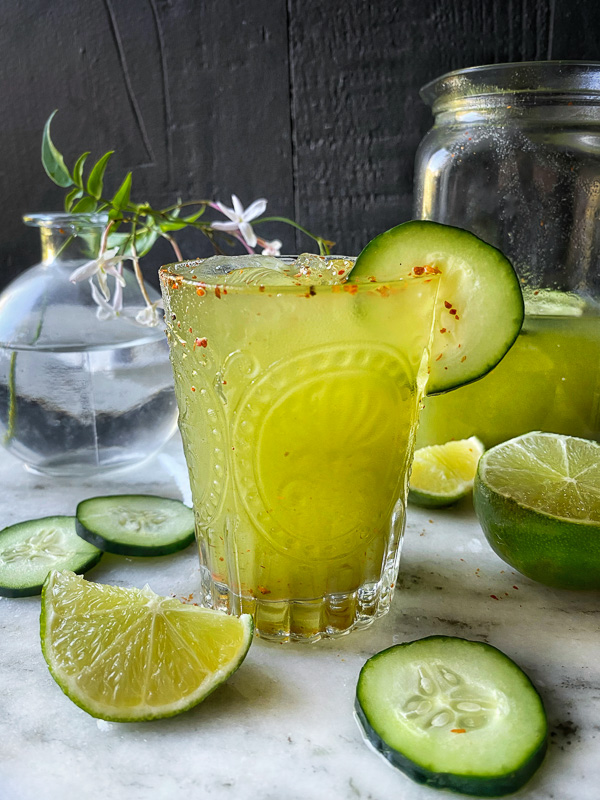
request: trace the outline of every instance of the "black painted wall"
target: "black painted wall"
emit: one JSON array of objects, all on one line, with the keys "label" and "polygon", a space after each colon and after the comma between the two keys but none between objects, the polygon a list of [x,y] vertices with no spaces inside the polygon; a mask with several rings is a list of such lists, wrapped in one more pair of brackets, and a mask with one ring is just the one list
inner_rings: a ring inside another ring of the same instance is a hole
[{"label": "black painted wall", "polygon": [[[48,180],[39,161],[41,130],[51,110],[60,109],[53,123],[53,138],[70,162],[85,149],[97,157],[110,148],[116,150],[105,180],[110,191],[130,168],[134,173],[133,197],[159,206],[182,197],[217,198],[228,204],[233,191],[247,204],[261,195],[269,198],[269,213],[287,215],[337,242],[336,251],[354,255],[373,235],[411,216],[413,161],[419,140],[432,122],[417,93],[421,84],[454,68],[494,62],[549,59],[600,60],[600,2],[594,0],[239,0],[0,0],[1,183],[0,286],[38,258],[37,232],[24,227],[19,219],[24,212],[61,210],[63,193]],[[210,252],[200,235],[192,231],[177,235],[186,257]],[[172,257],[167,244],[157,246],[144,265],[152,281],[158,264]],[[265,232],[282,239],[288,252],[308,245],[280,226]]]}]

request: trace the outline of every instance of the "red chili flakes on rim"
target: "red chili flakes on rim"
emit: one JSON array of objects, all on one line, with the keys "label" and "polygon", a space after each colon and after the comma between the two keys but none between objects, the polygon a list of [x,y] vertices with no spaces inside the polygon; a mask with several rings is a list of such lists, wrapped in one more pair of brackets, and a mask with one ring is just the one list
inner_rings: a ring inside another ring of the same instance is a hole
[{"label": "red chili flakes on rim", "polygon": [[448,301],[444,301],[444,304],[445,308],[450,309],[452,308],[452,303],[451,303]]},{"label": "red chili flakes on rim", "polygon": [[449,311],[450,316],[451,315],[455,315],[457,314],[457,310],[455,308],[451,308]]},{"label": "red chili flakes on rim", "polygon": [[219,300],[221,297],[221,290],[219,286],[216,286],[215,289],[215,295]]},{"label": "red chili flakes on rim", "polygon": [[453,733],[460,734],[468,732],[463,728],[458,728],[456,729],[451,729],[452,734]]},{"label": "red chili flakes on rim", "polygon": [[447,332],[447,329],[445,328],[441,328],[440,330],[440,334],[441,332],[442,334]]},{"label": "red chili flakes on rim", "polygon": [[344,284],[342,288],[344,289],[342,290],[351,294],[351,295],[355,295],[358,291],[358,285],[354,284]]},{"label": "red chili flakes on rim", "polygon": [[206,337],[202,337],[200,338],[196,338],[194,341],[194,349],[197,347],[201,347],[206,348],[207,346],[207,339]]},{"label": "red chili flakes on rim", "polygon": [[205,289],[200,286],[196,289],[197,296],[203,296],[206,294]]}]

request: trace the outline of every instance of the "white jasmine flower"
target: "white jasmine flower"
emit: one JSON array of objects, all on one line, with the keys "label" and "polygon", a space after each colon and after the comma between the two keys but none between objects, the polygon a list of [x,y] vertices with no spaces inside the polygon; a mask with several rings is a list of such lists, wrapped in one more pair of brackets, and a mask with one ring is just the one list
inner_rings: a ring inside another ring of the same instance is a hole
[{"label": "white jasmine flower", "polygon": [[226,231],[239,231],[245,241],[250,247],[254,247],[257,242],[257,237],[250,223],[250,221],[260,216],[265,211],[267,204],[266,199],[260,199],[256,200],[245,210],[237,195],[232,195],[232,202],[233,208],[229,208],[218,202],[215,205],[225,216],[229,218],[230,222],[212,222],[211,227],[217,230]]},{"label": "white jasmine flower", "polygon": [[153,327],[159,324],[161,319],[158,310],[164,308],[162,299],[159,299],[149,305],[147,305],[135,314],[135,320],[138,324]]},{"label": "white jasmine flower", "polygon": [[282,243],[280,240],[274,240],[270,241],[263,241],[264,248],[262,251],[262,255],[278,256],[281,255],[281,251]]},{"label": "white jasmine flower", "polygon": [[70,276],[70,281],[74,283],[87,279],[90,280],[96,275],[105,300],[110,299],[110,293],[108,289],[107,276],[112,275],[118,284],[125,285],[125,281],[117,268],[123,261],[123,256],[117,256],[118,248],[114,248],[106,250],[95,259],[87,262],[72,272]]},{"label": "white jasmine flower", "polygon": [[94,282],[90,279],[89,283],[91,288],[92,298],[98,307],[96,313],[97,318],[102,321],[106,321],[110,319],[114,319],[118,314],[118,310],[110,304],[100,291],[99,291]]}]

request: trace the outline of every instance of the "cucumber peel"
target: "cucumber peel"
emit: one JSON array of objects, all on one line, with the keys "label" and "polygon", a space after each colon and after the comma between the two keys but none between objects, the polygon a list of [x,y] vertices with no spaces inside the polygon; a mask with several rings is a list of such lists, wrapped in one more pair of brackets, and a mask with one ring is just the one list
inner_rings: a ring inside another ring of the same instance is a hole
[{"label": "cucumber peel", "polygon": [[375,655],[364,664],[358,680],[355,705],[357,719],[366,739],[383,757],[413,780],[431,787],[482,797],[500,796],[516,791],[532,776],[542,762],[547,746],[547,719],[541,698],[528,677],[511,659],[490,645],[454,637],[433,636],[394,646]]},{"label": "cucumber peel", "polygon": [[374,277],[379,281],[390,281],[417,274],[424,268],[442,273],[436,313],[427,394],[433,395],[448,391],[481,378],[496,366],[517,339],[524,317],[524,304],[518,278],[509,260],[497,249],[465,230],[426,220],[413,220],[393,228],[374,238],[361,252],[351,273],[352,278]]},{"label": "cucumber peel", "polygon": [[14,524],[0,531],[0,595],[10,597],[22,597],[40,594],[45,580],[51,569],[70,570],[76,573],[83,573],[95,566],[102,556],[102,551],[78,537],[76,533],[76,519],[71,516],[50,516]]},{"label": "cucumber peel", "polygon": [[134,556],[159,556],[176,552],[190,545],[194,538],[194,515],[192,510],[179,501],[150,495],[115,495],[90,498],[79,503],[76,512],[76,529],[79,536],[101,550],[115,554]]}]

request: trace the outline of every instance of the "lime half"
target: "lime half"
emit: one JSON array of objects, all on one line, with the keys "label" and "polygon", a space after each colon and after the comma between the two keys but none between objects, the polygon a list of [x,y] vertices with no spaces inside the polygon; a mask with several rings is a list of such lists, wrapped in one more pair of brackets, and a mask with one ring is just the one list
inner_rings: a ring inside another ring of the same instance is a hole
[{"label": "lime half", "polygon": [[480,457],[484,451],[484,446],[475,436],[468,439],[448,442],[442,445],[424,447],[415,451],[408,498],[411,503],[426,507],[439,507],[453,504],[471,492]]},{"label": "lime half", "polygon": [[491,546],[500,557],[523,574],[544,584],[561,588],[600,590],[600,444],[584,439],[544,432],[532,432],[503,443],[487,451],[480,460],[474,486],[474,505],[480,523]]},{"label": "lime half", "polygon": [[149,589],[127,589],[89,582],[71,572],[52,571],[49,575],[42,592],[41,629],[42,650],[52,676],[71,700],[93,716],[107,720],[129,722],[172,716],[196,705],[225,680],[240,666],[251,644],[253,624],[249,614],[238,618],[155,594]]},{"label": "lime half", "polygon": [[471,382],[484,376],[501,360],[517,338],[524,318],[524,306],[519,281],[509,260],[497,249],[465,230],[431,221],[413,220],[402,224],[375,237],[361,252],[352,271],[352,278],[374,277],[379,281],[395,280],[411,275],[423,275],[428,272],[442,273],[435,323],[427,395],[438,394]]}]

